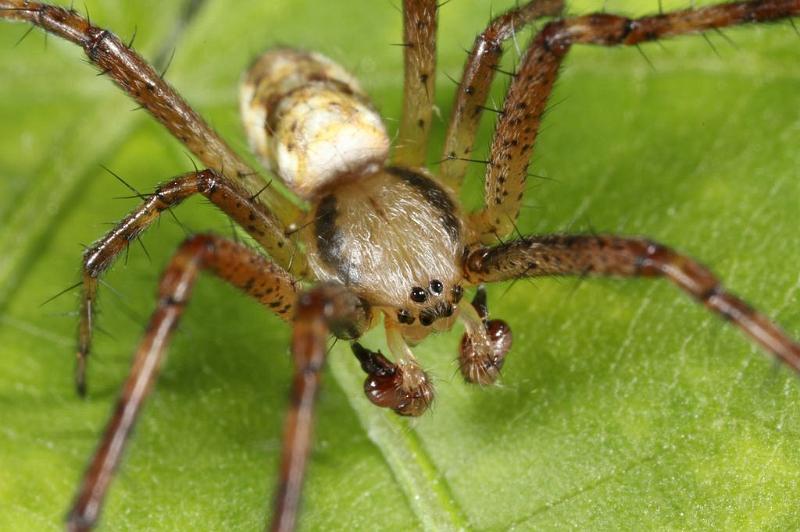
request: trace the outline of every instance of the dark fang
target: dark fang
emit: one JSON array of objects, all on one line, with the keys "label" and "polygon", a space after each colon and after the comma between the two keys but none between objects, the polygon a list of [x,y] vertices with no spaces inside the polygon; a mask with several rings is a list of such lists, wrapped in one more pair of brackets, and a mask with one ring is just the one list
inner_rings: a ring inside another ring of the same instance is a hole
[{"label": "dark fang", "polygon": [[434,317],[430,314],[425,313],[420,315],[420,323],[424,326],[428,326],[432,324],[434,320]]}]

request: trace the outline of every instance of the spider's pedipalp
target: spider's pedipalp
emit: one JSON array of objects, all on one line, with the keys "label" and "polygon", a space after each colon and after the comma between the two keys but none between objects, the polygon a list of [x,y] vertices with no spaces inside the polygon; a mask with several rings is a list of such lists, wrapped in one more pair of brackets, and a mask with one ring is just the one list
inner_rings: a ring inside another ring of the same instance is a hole
[{"label": "spider's pedipalp", "polygon": [[435,394],[434,387],[430,377],[421,367],[410,348],[402,330],[390,322],[386,326],[385,330],[387,342],[389,349],[395,360],[394,364],[390,363],[395,369],[391,374],[379,375],[370,372],[365,382],[365,391],[369,399],[375,404],[393,409],[396,413],[405,416],[417,417],[426,412],[433,402]]},{"label": "spider's pedipalp", "polygon": [[465,326],[465,331],[459,347],[459,369],[462,375],[467,382],[483,385],[493,384],[499,376],[507,354],[511,347],[513,338],[510,328],[507,323],[501,320],[489,320],[485,288],[480,284],[472,303],[464,301],[460,304],[460,316]]},{"label": "spider's pedipalp", "polygon": [[308,199],[318,194],[321,189],[332,186],[336,181],[380,168],[388,157],[389,140],[380,117],[355,79],[339,65],[319,54],[281,48],[263,53],[247,72],[240,89],[241,114],[252,148],[268,168],[275,172],[289,188],[302,197]]},{"label": "spider's pedipalp", "polygon": [[405,365],[405,374],[403,367],[388,360],[382,353],[368,350],[356,342],[351,345],[353,353],[359,361],[362,368],[367,375],[364,382],[364,392],[368,399],[376,406],[390,409],[399,415],[415,417],[423,414],[427,409],[433,400],[434,392],[430,380],[418,366],[410,369],[418,376],[413,379],[409,379],[409,365]]}]

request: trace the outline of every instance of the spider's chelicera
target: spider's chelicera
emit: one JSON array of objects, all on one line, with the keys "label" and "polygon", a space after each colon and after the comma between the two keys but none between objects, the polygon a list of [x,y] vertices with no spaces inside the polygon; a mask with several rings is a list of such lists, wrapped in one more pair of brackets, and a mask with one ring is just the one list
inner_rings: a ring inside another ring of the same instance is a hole
[{"label": "spider's chelicera", "polygon": [[[301,201],[292,201],[262,180],[139,55],[109,32],[94,26],[74,11],[25,0],[0,0],[0,18],[30,22],[83,47],[89,59],[183,142],[207,168],[175,178],[162,186],[85,254],[76,377],[79,393],[85,393],[85,375],[99,277],[127,245],[165,210],[198,193],[205,196],[241,226],[261,245],[271,259],[248,247],[210,233],[191,237],[176,251],[159,284],[159,300],[114,413],[82,483],[68,521],[71,530],[89,529],[96,523],[111,477],[140,408],[152,386],[167,345],[200,270],[210,271],[256,299],[293,326],[292,351],[295,367],[273,523],[274,529],[293,529],[310,444],[314,405],[329,334],[348,340],[366,375],[364,391],[372,403],[412,417],[424,413],[434,397],[433,385],[410,349],[432,332],[448,330],[459,320],[466,329],[458,349],[459,368],[466,381],[486,385],[496,380],[511,345],[511,332],[505,321],[489,319],[484,283],[534,276],[577,275],[655,276],[667,278],[718,315],[728,319],[783,363],[800,371],[800,346],[761,314],[723,288],[712,273],[697,262],[651,240],[610,235],[540,235],[507,240],[520,209],[530,159],[545,107],[563,59],[573,44],[630,45],[670,36],[798,16],[800,0],[768,0],[732,3],[635,19],[603,13],[552,20],[531,40],[510,85],[494,132],[485,177],[484,207],[473,213],[463,212],[457,198],[504,41],[535,18],[560,16],[561,0],[529,2],[494,19],[478,37],[466,63],[453,106],[441,165],[435,175],[424,168],[433,106],[437,11],[436,0],[403,0],[405,72],[403,115],[393,153],[383,122],[356,80],[344,69],[320,54],[286,48],[271,50],[255,60],[241,84],[241,112],[251,146],[265,164]],[[356,339],[382,321],[391,357],[362,346]],[[477,287],[471,302],[462,297],[468,287]]]}]

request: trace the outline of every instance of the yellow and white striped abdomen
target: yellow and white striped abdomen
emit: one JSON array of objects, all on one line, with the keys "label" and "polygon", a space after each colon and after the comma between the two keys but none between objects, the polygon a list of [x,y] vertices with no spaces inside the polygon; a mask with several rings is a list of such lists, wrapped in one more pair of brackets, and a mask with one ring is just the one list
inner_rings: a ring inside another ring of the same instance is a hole
[{"label": "yellow and white striped abdomen", "polygon": [[354,78],[339,65],[319,54],[282,48],[266,52],[254,63],[245,75],[240,92],[242,118],[252,148],[268,168],[280,177],[289,188],[302,197],[308,199],[337,179],[367,172],[384,164],[388,154],[389,142],[383,123]]}]

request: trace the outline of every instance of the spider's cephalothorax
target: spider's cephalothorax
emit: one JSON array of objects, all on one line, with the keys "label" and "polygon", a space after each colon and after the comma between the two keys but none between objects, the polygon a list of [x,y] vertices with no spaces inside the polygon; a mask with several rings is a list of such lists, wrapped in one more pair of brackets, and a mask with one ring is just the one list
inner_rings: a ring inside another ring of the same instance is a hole
[{"label": "spider's cephalothorax", "polygon": [[[394,379],[385,385],[403,399],[388,403],[384,394],[378,403],[407,415],[420,415],[430,403],[433,393],[430,381],[414,359],[408,347],[420,341],[431,332],[449,330],[460,314],[467,323],[469,354],[463,357],[462,368],[466,377],[481,384],[494,381],[510,341],[510,332],[504,324],[504,351],[493,350],[480,316],[470,304],[461,301],[464,289],[463,266],[470,231],[451,192],[424,169],[388,165],[388,140],[381,120],[355,79],[341,67],[322,55],[289,49],[278,49],[263,54],[246,74],[241,90],[241,108],[250,143],[263,162],[279,176],[290,189],[310,202],[309,214],[301,226],[310,267],[319,280],[339,283],[353,290],[373,310],[384,315],[389,346],[398,361]],[[374,400],[375,380],[367,377],[368,396]]]},{"label": "spider's cephalothorax", "polygon": [[[353,76],[321,55],[281,48],[264,54],[251,66],[242,85],[241,108],[251,145],[264,162],[298,197],[296,203],[260,180],[260,175],[244,162],[148,63],[112,33],[95,26],[73,10],[27,0],[0,0],[0,19],[27,21],[82,47],[90,61],[111,78],[177,138],[206,166],[162,184],[156,192],[84,253],[76,377],[77,387],[82,394],[100,276],[120,253],[163,212],[196,193],[204,196],[244,229],[270,257],[238,242],[207,233],[188,238],[173,255],[158,287],[158,302],[108,426],[80,487],[67,524],[71,530],[89,530],[97,520],[107,489],[137,416],[157,376],[167,346],[186,305],[199,271],[209,271],[235,286],[293,325],[291,349],[295,370],[284,434],[282,462],[272,523],[275,530],[293,529],[312,435],[314,407],[330,334],[353,341],[383,318],[393,361],[354,342],[351,347],[367,376],[364,389],[371,402],[404,415],[421,415],[434,397],[430,380],[415,360],[409,348],[431,332],[449,329],[458,318],[466,326],[459,350],[459,367],[467,381],[485,384],[495,381],[512,340],[507,324],[489,318],[482,284],[535,276],[586,275],[666,278],[717,315],[730,321],[787,366],[800,372],[800,345],[767,318],[724,288],[712,272],[691,258],[648,239],[610,235],[545,235],[508,238],[521,209],[529,162],[558,70],[573,44],[632,45],[671,36],[794,17],[800,15],[800,0],[742,1],[637,18],[601,13],[551,20],[531,40],[510,83],[495,129],[486,166],[483,207],[466,216],[456,199],[475,146],[478,124],[506,41],[537,18],[561,15],[562,0],[531,0],[495,18],[476,39],[459,83],[436,176],[424,169],[433,112],[437,13],[442,4],[434,0],[403,0],[405,74],[402,116],[393,155],[383,123]],[[478,287],[471,303],[461,298],[469,286]]]}]

